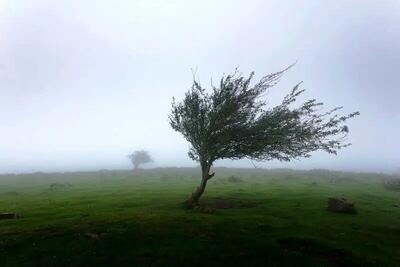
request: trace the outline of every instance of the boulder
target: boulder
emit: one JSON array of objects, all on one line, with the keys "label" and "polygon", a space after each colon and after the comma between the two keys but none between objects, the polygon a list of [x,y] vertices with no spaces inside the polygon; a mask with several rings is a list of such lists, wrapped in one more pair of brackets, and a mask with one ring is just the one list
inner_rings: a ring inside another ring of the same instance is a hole
[{"label": "boulder", "polygon": [[332,212],[349,213],[355,213],[355,206],[353,202],[345,198],[336,198],[330,197],[332,198],[328,198],[328,210]]}]

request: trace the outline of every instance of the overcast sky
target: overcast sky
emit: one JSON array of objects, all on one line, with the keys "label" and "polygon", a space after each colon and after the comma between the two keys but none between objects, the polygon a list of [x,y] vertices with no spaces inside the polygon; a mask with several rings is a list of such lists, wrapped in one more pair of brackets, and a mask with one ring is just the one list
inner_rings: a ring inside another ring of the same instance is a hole
[{"label": "overcast sky", "polygon": [[[126,155],[136,149],[148,149],[155,159],[153,166],[195,166],[187,157],[188,144],[179,134],[170,129],[167,118],[173,96],[180,99],[191,84],[191,68],[196,68],[203,85],[209,85],[211,77],[215,79],[239,66],[244,73],[254,70],[257,78],[281,69],[297,60],[297,64],[267,96],[270,104],[278,103],[296,82],[302,81],[308,98],[317,98],[329,107],[344,105],[344,112],[360,111],[362,115],[349,122],[351,147],[341,150],[338,156],[317,153],[310,159],[290,163],[268,162],[255,164],[265,167],[323,168],[362,171],[393,171],[400,167],[400,0],[308,1],[233,1],[201,1],[129,0],[123,1],[33,0],[0,0],[0,172],[61,171],[124,168],[130,168]],[[252,166],[249,160],[217,162],[217,165],[236,166]]]}]

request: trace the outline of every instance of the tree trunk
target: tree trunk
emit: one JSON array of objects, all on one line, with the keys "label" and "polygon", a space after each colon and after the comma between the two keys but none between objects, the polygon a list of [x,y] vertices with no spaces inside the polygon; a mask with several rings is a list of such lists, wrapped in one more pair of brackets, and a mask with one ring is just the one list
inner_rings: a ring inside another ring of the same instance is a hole
[{"label": "tree trunk", "polygon": [[134,163],[134,170],[138,170],[139,168],[139,164],[138,163]]},{"label": "tree trunk", "polygon": [[207,181],[213,177],[215,173],[209,174],[210,168],[211,167],[210,165],[206,163],[202,163],[201,165],[202,175],[201,183],[200,184],[185,203],[186,204],[188,208],[192,208],[198,204],[200,198],[204,192],[207,184]]}]

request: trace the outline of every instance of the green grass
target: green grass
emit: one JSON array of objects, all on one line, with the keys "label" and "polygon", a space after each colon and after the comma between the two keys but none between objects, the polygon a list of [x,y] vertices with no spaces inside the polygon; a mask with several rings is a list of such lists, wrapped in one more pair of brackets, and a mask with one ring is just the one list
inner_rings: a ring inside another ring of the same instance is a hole
[{"label": "green grass", "polygon": [[[198,183],[199,171],[194,169],[158,169],[142,171],[136,174],[126,171],[106,171],[82,173],[50,174],[37,173],[28,175],[0,176],[0,212],[15,212],[22,217],[15,220],[0,220],[0,266],[87,266],[92,263],[101,266],[174,266],[178,265],[211,266],[231,265],[264,266],[398,266],[400,261],[400,192],[385,188],[383,181],[396,178],[378,174],[342,173],[343,172],[242,169],[231,169],[219,168],[207,188],[204,197],[204,205],[220,199],[234,204],[232,209],[208,209],[185,210],[181,204]],[[346,196],[356,203],[357,214],[341,214],[331,213],[326,210],[327,198],[331,196]],[[244,181],[232,182],[231,175]]]}]

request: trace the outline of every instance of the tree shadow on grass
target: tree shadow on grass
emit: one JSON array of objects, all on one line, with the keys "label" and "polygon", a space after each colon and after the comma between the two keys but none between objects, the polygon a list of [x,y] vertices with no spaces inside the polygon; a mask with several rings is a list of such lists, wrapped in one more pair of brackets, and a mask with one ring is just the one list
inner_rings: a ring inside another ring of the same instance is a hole
[{"label": "tree shadow on grass", "polygon": [[199,211],[205,213],[214,213],[218,211],[218,210],[231,209],[236,209],[251,208],[256,207],[262,203],[261,201],[240,199],[229,197],[216,197],[214,198],[210,198],[202,199],[199,203],[195,208],[196,211]]}]

